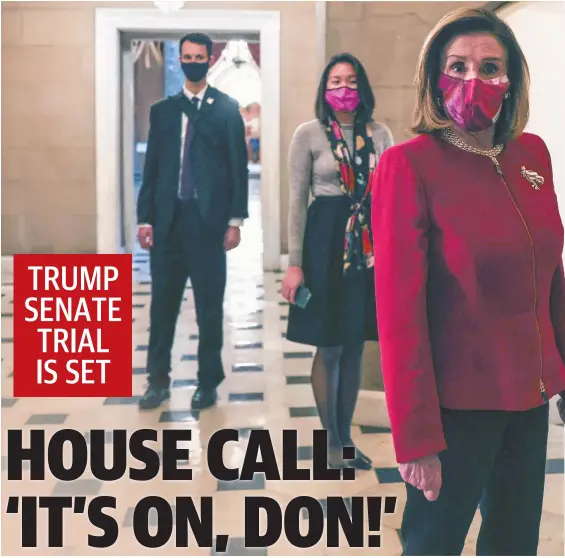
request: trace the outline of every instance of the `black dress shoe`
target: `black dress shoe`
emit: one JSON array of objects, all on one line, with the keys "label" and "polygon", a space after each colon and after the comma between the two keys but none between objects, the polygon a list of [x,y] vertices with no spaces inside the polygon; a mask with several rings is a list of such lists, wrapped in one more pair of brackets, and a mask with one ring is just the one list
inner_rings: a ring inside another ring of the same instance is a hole
[{"label": "black dress shoe", "polygon": [[218,397],[216,389],[207,389],[197,388],[197,389],[193,396],[192,401],[192,410],[203,410],[211,407],[215,405]]},{"label": "black dress shoe", "polygon": [[327,468],[328,470],[333,469],[340,469],[340,470],[351,467],[350,463],[349,463],[342,459],[332,461],[328,460],[327,464]]},{"label": "black dress shoe", "polygon": [[349,467],[354,468],[358,470],[371,470],[373,467],[372,462],[366,458],[358,456],[348,462]]},{"label": "black dress shoe", "polygon": [[346,468],[350,466],[348,462],[342,458],[342,449],[333,447],[328,449],[327,462],[327,469],[342,469]]},{"label": "black dress shoe", "polygon": [[169,388],[156,388],[152,386],[148,386],[145,393],[141,398],[139,402],[139,408],[142,410],[150,410],[158,408],[163,402],[167,401],[170,397],[170,392]]},{"label": "black dress shoe", "polygon": [[359,470],[371,470],[373,467],[371,459],[362,452],[355,446],[355,457],[351,460],[349,460],[349,466]]}]

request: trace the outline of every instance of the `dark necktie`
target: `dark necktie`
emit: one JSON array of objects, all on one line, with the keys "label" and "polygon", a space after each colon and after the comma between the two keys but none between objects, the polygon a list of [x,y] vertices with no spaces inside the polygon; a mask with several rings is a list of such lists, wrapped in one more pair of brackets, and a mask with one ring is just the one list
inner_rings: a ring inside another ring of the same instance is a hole
[{"label": "dark necktie", "polygon": [[[193,126],[189,118],[187,120],[184,145],[183,152],[183,156],[181,172],[181,182],[180,195],[181,199],[186,200],[194,199],[196,193],[196,189],[189,155],[191,142],[193,135]],[[191,101],[198,110],[199,100],[197,97],[193,97]]]}]

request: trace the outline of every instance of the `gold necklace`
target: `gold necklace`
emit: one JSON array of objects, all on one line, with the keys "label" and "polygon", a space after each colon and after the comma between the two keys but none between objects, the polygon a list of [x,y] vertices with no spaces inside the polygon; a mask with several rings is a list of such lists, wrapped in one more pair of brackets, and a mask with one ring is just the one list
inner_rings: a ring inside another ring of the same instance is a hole
[{"label": "gold necklace", "polygon": [[499,145],[489,149],[482,149],[471,146],[463,140],[455,135],[450,128],[442,130],[441,135],[444,140],[462,150],[475,154],[485,156],[490,158],[494,165],[497,173],[501,176],[503,175],[498,158],[498,157],[502,152],[505,146]]}]

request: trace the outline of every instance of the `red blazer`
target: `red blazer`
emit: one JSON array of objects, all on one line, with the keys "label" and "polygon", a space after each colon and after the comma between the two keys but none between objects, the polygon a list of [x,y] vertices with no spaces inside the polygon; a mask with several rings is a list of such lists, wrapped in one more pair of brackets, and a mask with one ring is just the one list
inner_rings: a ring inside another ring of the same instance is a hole
[{"label": "red blazer", "polygon": [[[386,150],[378,163],[372,197],[372,226],[374,242],[377,313],[384,383],[397,461],[402,464],[446,449],[439,409],[524,411],[544,404],[543,384],[548,398],[565,389],[565,282],[563,265],[564,229],[558,210],[549,152],[540,137],[525,133],[509,143],[499,159],[507,184],[499,177],[490,158],[465,152],[450,144],[430,136],[421,136]],[[541,175],[546,182],[536,191],[521,172],[522,166]]]}]

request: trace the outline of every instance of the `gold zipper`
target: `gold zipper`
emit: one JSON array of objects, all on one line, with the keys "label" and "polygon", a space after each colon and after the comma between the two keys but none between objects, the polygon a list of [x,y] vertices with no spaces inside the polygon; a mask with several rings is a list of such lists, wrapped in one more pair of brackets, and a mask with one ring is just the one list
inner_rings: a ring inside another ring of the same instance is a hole
[{"label": "gold zipper", "polygon": [[526,221],[506,181],[499,163],[494,157],[493,161],[495,164],[496,170],[505,186],[506,189],[513,203],[515,208],[523,223],[525,229],[529,238],[532,255],[532,265],[534,288],[535,292],[534,297],[534,314],[535,318],[539,344],[540,368],[540,378],[539,387],[542,398],[545,403],[547,403],[548,399],[543,378],[543,348],[541,332],[537,311],[538,305],[538,293],[536,273],[537,271],[537,264],[534,244],[532,236]]}]

